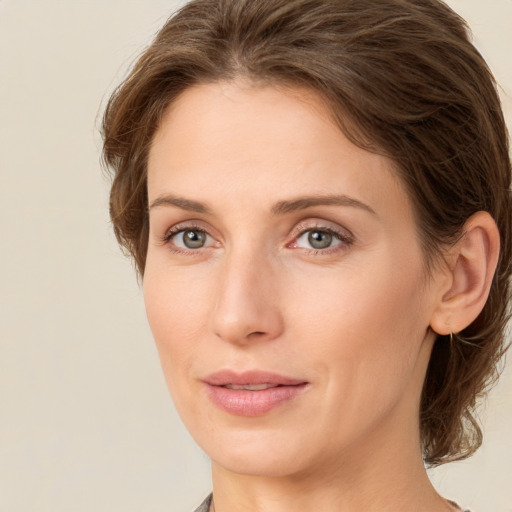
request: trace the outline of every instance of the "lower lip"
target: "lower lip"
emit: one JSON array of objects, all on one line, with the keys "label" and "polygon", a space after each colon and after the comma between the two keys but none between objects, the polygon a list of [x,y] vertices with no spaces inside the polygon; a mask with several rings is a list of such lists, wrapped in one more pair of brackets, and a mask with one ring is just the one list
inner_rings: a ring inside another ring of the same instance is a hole
[{"label": "lower lip", "polygon": [[279,386],[257,391],[228,389],[224,387],[206,384],[210,398],[219,408],[231,414],[240,416],[253,417],[264,415],[273,409],[295,398],[305,390],[307,383],[296,385],[291,385]]}]

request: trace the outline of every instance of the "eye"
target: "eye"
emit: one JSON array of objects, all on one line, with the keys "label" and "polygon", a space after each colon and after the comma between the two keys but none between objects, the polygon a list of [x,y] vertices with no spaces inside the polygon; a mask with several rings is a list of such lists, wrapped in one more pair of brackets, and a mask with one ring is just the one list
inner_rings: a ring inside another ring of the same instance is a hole
[{"label": "eye", "polygon": [[212,244],[212,239],[204,230],[193,228],[182,229],[171,234],[167,237],[168,241],[172,241],[173,245],[179,248],[193,250],[202,248]]},{"label": "eye", "polygon": [[317,251],[327,251],[336,248],[341,245],[349,246],[353,241],[351,236],[333,229],[325,227],[317,227],[315,228],[303,229],[290,247],[307,249]]}]

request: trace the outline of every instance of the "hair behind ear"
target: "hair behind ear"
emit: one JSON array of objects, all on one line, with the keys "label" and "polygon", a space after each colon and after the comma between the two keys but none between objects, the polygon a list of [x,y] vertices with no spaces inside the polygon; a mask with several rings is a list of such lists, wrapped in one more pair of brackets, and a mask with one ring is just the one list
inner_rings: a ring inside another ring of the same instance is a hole
[{"label": "hair behind ear", "polygon": [[[496,223],[489,213],[481,211],[472,215],[464,225],[463,234],[449,250],[446,256],[448,279],[442,282],[446,289],[441,289],[439,303],[431,320],[431,328],[440,335],[433,348],[422,396],[421,417],[423,448],[426,462],[432,466],[470,456],[482,443],[482,433],[477,421],[475,411],[477,400],[498,377],[497,363],[506,349],[502,344],[502,337],[496,336],[496,330],[503,331],[506,316],[502,312],[492,324],[485,318],[486,310],[500,313],[500,309],[493,302],[497,296],[490,293],[493,281],[500,278],[495,274],[500,255],[500,237]],[[450,431],[450,436],[434,435]],[[468,390],[476,390],[471,394]]]}]

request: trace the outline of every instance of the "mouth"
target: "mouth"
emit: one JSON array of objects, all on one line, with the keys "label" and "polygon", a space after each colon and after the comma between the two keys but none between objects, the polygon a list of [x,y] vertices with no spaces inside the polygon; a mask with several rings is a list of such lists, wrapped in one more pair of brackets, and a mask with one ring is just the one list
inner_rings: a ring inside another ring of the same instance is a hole
[{"label": "mouth", "polygon": [[252,371],[240,373],[229,371],[221,371],[210,375],[204,380],[210,400],[220,409],[230,414],[249,417],[262,416],[292,400],[299,397],[309,385],[307,381],[288,377],[273,373],[258,371]]}]

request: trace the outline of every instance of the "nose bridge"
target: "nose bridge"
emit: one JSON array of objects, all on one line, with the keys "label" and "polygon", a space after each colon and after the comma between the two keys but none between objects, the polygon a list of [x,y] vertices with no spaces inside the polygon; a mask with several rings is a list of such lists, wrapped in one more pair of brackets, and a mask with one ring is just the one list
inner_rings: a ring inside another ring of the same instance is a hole
[{"label": "nose bridge", "polygon": [[283,323],[278,301],[277,281],[272,263],[264,251],[252,250],[249,243],[245,248],[231,249],[226,255],[217,285],[216,301],[213,313],[212,325],[215,335],[230,343],[245,343],[254,338],[272,340],[280,334]]}]

